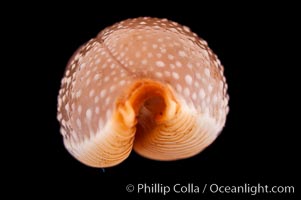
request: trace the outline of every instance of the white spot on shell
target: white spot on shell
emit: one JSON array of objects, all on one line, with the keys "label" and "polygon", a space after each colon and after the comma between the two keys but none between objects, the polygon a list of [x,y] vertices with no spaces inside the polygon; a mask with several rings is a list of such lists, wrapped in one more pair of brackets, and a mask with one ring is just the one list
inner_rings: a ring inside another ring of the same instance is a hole
[{"label": "white spot on shell", "polygon": [[166,48],[161,47],[160,50],[161,53],[166,53],[167,49],[166,51]]},{"label": "white spot on shell", "polygon": [[147,60],[145,59],[144,59],[140,62],[144,65],[148,64],[147,63]]},{"label": "white spot on shell", "polygon": [[207,68],[206,67],[204,71],[206,76],[209,77],[210,77],[210,70]]},{"label": "white spot on shell", "polygon": [[165,66],[164,62],[160,61],[156,61],[156,65],[159,67],[164,67]]},{"label": "white spot on shell", "polygon": [[209,105],[211,100],[210,96],[207,96],[206,101],[207,105]]},{"label": "white spot on shell", "polygon": [[69,109],[69,105],[68,102],[65,106],[65,109],[68,113]]},{"label": "white spot on shell", "polygon": [[190,63],[187,64],[187,65],[189,69],[192,69],[193,67],[194,66]]},{"label": "white spot on shell", "polygon": [[222,89],[224,84],[223,81],[221,81],[220,79],[219,84],[220,89]]},{"label": "white spot on shell", "polygon": [[211,93],[213,89],[213,87],[210,83],[208,86],[208,90],[210,94]]},{"label": "white spot on shell", "polygon": [[189,85],[193,84],[192,83],[192,77],[190,75],[186,75],[185,78],[186,83]]},{"label": "white spot on shell", "polygon": [[62,114],[60,112],[57,116],[58,121],[61,121],[62,117]]},{"label": "white spot on shell", "polygon": [[209,112],[209,107],[207,106],[206,108],[205,106],[204,113],[209,114],[210,110]]},{"label": "white spot on shell", "polygon": [[185,57],[186,55],[187,54],[183,51],[179,51],[178,53],[180,57]]},{"label": "white spot on shell", "polygon": [[66,127],[66,122],[63,118],[62,122],[61,122],[64,127]]},{"label": "white spot on shell", "polygon": [[157,44],[153,44],[152,46],[154,49],[158,48],[158,45]]},{"label": "white spot on shell", "polygon": [[107,63],[105,63],[102,65],[102,69],[106,69],[107,67]]},{"label": "white spot on shell", "polygon": [[87,69],[86,76],[89,76],[91,72],[92,71],[88,70]]},{"label": "white spot on shell", "polygon": [[172,74],[173,78],[178,80],[179,78],[179,74],[176,72],[172,72]]},{"label": "white spot on shell", "polygon": [[102,90],[100,93],[100,97],[103,98],[106,94],[106,90]]},{"label": "white spot on shell", "polygon": [[80,91],[79,89],[75,94],[76,98],[79,98],[82,93],[81,89]]},{"label": "white spot on shell", "polygon": [[190,92],[189,88],[186,87],[184,90],[184,94],[187,98],[190,94]]},{"label": "white spot on shell", "polygon": [[93,97],[95,93],[95,90],[93,88],[89,93],[89,97]]},{"label": "white spot on shell", "polygon": [[110,97],[107,97],[105,100],[105,104],[106,106],[109,105],[110,101]]},{"label": "white spot on shell", "polygon": [[99,99],[99,97],[97,95],[94,99],[94,103],[98,103]]},{"label": "white spot on shell", "polygon": [[190,28],[186,26],[183,26],[184,31],[189,32],[190,32]]},{"label": "white spot on shell", "polygon": [[107,110],[106,113],[106,118],[108,119],[111,115],[111,110]]},{"label": "white spot on shell", "polygon": [[86,65],[86,63],[82,63],[79,67],[79,70],[83,69]]},{"label": "white spot on shell", "polygon": [[146,51],[147,49],[146,45],[145,47],[144,45],[142,48],[142,51]]},{"label": "white spot on shell", "polygon": [[192,94],[192,99],[195,100],[197,99],[197,96],[195,92]]},{"label": "white spot on shell", "polygon": [[77,117],[76,123],[79,129],[80,127],[81,129],[81,120],[78,118]]},{"label": "white spot on shell", "polygon": [[135,55],[136,58],[140,58],[141,56],[141,54],[138,50],[135,54]]},{"label": "white spot on shell", "polygon": [[111,77],[107,76],[104,78],[104,82],[108,82],[110,78]]},{"label": "white spot on shell", "polygon": [[125,52],[121,52],[120,55],[120,57],[124,57],[125,56]]},{"label": "white spot on shell", "polygon": [[99,114],[100,108],[97,106],[95,109],[95,113],[98,114]]},{"label": "white spot on shell", "polygon": [[81,114],[82,108],[82,106],[80,104],[77,109],[78,113]]},{"label": "white spot on shell", "polygon": [[67,85],[69,85],[71,81],[71,77],[69,77],[65,79]]},{"label": "white spot on shell", "polygon": [[218,99],[217,95],[215,94],[213,97],[213,103],[216,104]]},{"label": "white spot on shell", "polygon": [[205,93],[204,89],[200,89],[199,92],[199,94],[198,94],[200,98],[200,99],[204,99],[205,95]]},{"label": "white spot on shell", "polygon": [[121,80],[119,83],[119,85],[124,85],[126,81],[125,80]]},{"label": "white spot on shell", "polygon": [[164,71],[164,75],[167,77],[170,77],[171,75],[172,74],[168,71]]},{"label": "white spot on shell", "polygon": [[87,109],[86,113],[86,117],[88,121],[90,121],[92,117],[92,113],[91,109]]},{"label": "white spot on shell", "polygon": [[86,82],[86,86],[88,86],[90,84],[91,80],[89,77]]},{"label": "white spot on shell", "polygon": [[100,79],[100,74],[96,74],[93,79],[95,80],[93,81],[96,81]]},{"label": "white spot on shell", "polygon": [[60,129],[60,133],[61,132],[63,136],[66,136],[67,133],[66,133],[65,129],[61,127]]},{"label": "white spot on shell", "polygon": [[178,68],[182,67],[182,63],[180,61],[176,61],[176,63],[175,63],[177,67],[180,67]]},{"label": "white spot on shell", "polygon": [[116,88],[115,84],[114,86],[113,84],[110,88],[110,92],[112,93]]},{"label": "white spot on shell", "polygon": [[168,59],[173,60],[174,58],[174,56],[170,54],[168,54]]},{"label": "white spot on shell", "polygon": [[176,87],[177,91],[180,92],[182,91],[182,86],[179,84],[177,84]]},{"label": "white spot on shell", "polygon": [[156,77],[161,78],[163,76],[161,72],[157,72],[155,73]]}]

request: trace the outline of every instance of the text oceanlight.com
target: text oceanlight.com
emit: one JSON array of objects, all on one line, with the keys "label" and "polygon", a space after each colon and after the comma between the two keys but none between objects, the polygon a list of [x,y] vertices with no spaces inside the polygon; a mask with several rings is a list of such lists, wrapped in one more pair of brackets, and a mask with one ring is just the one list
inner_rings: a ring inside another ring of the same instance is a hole
[{"label": "text oceanlight.com", "polygon": [[183,184],[177,183],[172,185],[168,185],[159,183],[146,184],[148,183],[139,183],[135,185],[129,183],[126,187],[126,191],[141,194],[161,194],[166,195],[170,193],[193,194],[203,194],[207,193],[218,194],[248,194],[252,195],[263,194],[294,194],[295,190],[294,186],[289,186],[273,185],[275,186],[260,184],[261,183],[255,184],[250,184],[246,183],[241,185],[222,185],[214,183],[210,184],[197,184],[191,183]]}]

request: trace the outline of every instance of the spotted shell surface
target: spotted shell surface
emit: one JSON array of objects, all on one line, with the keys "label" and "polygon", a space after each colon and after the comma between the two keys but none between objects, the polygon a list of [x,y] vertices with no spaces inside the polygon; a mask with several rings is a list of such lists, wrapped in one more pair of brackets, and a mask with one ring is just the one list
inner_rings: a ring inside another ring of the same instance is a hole
[{"label": "spotted shell surface", "polygon": [[125,20],[105,29],[77,50],[68,63],[58,96],[58,113],[57,117],[60,123],[65,146],[72,155],[84,164],[95,167],[110,167],[118,164],[127,158],[133,149],[139,154],[147,158],[164,161],[182,159],[196,155],[213,142],[225,125],[226,117],[229,110],[228,105],[227,83],[223,74],[224,70],[219,60],[206,43],[188,28],[166,19],[161,19],[145,17]]}]

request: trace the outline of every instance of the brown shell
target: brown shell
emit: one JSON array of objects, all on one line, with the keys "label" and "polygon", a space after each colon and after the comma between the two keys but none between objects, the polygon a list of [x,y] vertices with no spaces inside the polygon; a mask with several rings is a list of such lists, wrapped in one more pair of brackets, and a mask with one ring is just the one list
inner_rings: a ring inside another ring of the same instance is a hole
[{"label": "brown shell", "polygon": [[58,119],[60,123],[65,146],[72,155],[80,161],[87,165],[97,167],[109,167],[119,164],[128,157],[132,149],[142,156],[152,159],[166,161],[186,158],[196,155],[213,142],[223,128],[229,108],[226,81],[223,75],[223,67],[215,54],[209,48],[204,40],[199,38],[186,27],[165,19],[145,18],[128,19],[103,30],[98,36],[79,48],[69,61],[61,86],[58,98]]}]

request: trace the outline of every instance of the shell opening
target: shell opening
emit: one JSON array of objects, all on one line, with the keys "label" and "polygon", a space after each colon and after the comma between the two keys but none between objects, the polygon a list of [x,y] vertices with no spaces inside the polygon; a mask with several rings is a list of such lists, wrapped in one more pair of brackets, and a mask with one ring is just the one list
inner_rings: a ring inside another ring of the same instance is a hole
[{"label": "shell opening", "polygon": [[117,112],[119,112],[121,116],[122,121],[126,127],[130,128],[135,126],[138,128],[138,132],[148,129],[173,118],[177,111],[177,104],[169,88],[161,83],[151,80],[146,79],[144,80],[140,80],[133,84],[129,91],[118,101],[117,106]]}]

